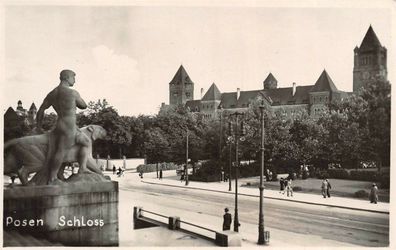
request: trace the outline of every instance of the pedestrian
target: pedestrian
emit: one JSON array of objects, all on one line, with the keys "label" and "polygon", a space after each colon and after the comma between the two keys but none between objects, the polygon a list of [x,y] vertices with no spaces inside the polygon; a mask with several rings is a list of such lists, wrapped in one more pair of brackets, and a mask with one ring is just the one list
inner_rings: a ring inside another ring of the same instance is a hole
[{"label": "pedestrian", "polygon": [[370,201],[370,203],[372,203],[377,204],[378,200],[378,188],[376,184],[377,183],[373,183],[371,188],[369,197]]},{"label": "pedestrian", "polygon": [[287,196],[289,197],[289,193],[292,198],[293,196],[293,192],[292,181],[290,178],[287,182],[286,188],[287,192]]},{"label": "pedestrian", "polygon": [[161,180],[162,180],[163,174],[162,169],[160,169],[159,178]]},{"label": "pedestrian", "polygon": [[229,210],[230,209],[226,208],[224,209],[225,213],[223,216],[223,231],[230,230],[231,223],[232,221],[232,217],[230,213],[229,212],[228,214]]},{"label": "pedestrian", "polygon": [[181,176],[180,181],[183,182],[184,180],[184,170],[181,174]]},{"label": "pedestrian", "polygon": [[280,189],[279,193],[284,193],[285,185],[284,179],[282,176],[280,179],[280,183],[279,181],[280,185]]},{"label": "pedestrian", "polygon": [[272,177],[273,175],[272,171],[269,171],[269,177],[268,175],[269,179],[268,181],[272,181]]},{"label": "pedestrian", "polygon": [[117,166],[113,165],[113,176],[116,172],[116,167]]},{"label": "pedestrian", "polygon": [[288,179],[286,178],[285,177],[283,181],[284,185],[284,188],[282,194],[286,194],[285,193],[287,190],[288,183]]},{"label": "pedestrian", "polygon": [[11,184],[12,186],[15,182],[15,180],[17,176],[15,175],[13,175],[10,177],[12,182]]},{"label": "pedestrian", "polygon": [[329,188],[330,190],[331,186],[328,180],[327,179],[323,179],[321,188],[322,190],[323,199],[324,198],[329,197],[330,199],[330,193]]},{"label": "pedestrian", "polygon": [[328,179],[326,179],[327,184],[327,188],[326,193],[328,198],[330,198],[330,190],[332,187]]}]

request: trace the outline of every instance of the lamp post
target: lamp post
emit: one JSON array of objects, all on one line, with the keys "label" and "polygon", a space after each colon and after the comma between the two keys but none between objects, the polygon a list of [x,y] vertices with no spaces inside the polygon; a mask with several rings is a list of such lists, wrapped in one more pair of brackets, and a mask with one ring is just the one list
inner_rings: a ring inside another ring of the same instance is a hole
[{"label": "lamp post", "polygon": [[234,230],[235,232],[239,232],[239,228],[240,224],[239,225],[238,210],[238,181],[239,169],[238,148],[238,144],[239,140],[243,141],[244,139],[244,132],[243,121],[241,124],[241,128],[239,133],[238,128],[238,120],[239,116],[243,115],[243,113],[236,112],[230,115],[231,116],[235,116],[235,124],[236,128],[235,129],[235,133],[233,133],[232,129],[232,125],[231,121],[229,124],[230,126],[230,134],[229,141],[234,141],[235,143],[235,202],[234,223]]},{"label": "lamp post", "polygon": [[219,142],[219,156],[218,154],[219,160],[219,164],[221,164],[221,180],[222,182],[223,180],[222,178],[224,178],[226,177],[222,174],[224,173],[223,171],[223,167],[221,163],[221,159],[222,143],[222,106],[220,105],[219,104],[218,109],[220,115],[219,119],[220,123],[220,127]]},{"label": "lamp post", "polygon": [[[263,181],[264,169],[264,137],[265,133],[264,120],[264,106],[263,102],[260,106],[261,116],[261,145],[260,149],[261,153],[261,161],[260,178],[260,182],[259,189],[260,193],[259,210],[259,220],[258,235],[259,233],[258,240],[258,244],[261,245],[268,244],[269,238],[269,232],[265,232],[264,229],[264,220],[263,205],[264,199],[263,195],[264,187]],[[264,237],[266,233],[267,237]]]},{"label": "lamp post", "polygon": [[188,127],[186,130],[186,164],[185,179],[186,177],[185,182],[186,187],[189,183],[188,176],[188,150],[189,149],[188,146],[189,146],[188,143]]},{"label": "lamp post", "polygon": [[229,179],[229,191],[232,191],[232,183],[231,179],[232,159],[232,141],[229,141],[229,177],[228,175]]}]

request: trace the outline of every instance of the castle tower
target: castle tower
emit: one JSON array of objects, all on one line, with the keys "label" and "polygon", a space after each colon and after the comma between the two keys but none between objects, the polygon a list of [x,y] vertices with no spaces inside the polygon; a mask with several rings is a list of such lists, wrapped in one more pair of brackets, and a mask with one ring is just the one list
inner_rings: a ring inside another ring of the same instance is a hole
[{"label": "castle tower", "polygon": [[265,79],[263,83],[264,87],[264,89],[276,89],[277,87],[277,82],[276,78],[271,74],[273,73],[269,73],[269,74],[266,79]]},{"label": "castle tower", "polygon": [[333,94],[338,91],[338,90],[334,83],[326,71],[327,70],[323,70],[323,71],[313,87],[310,89],[309,96],[309,100],[310,108],[309,112],[312,117],[317,117],[321,114],[326,110],[328,105],[333,98]]},{"label": "castle tower", "polygon": [[218,111],[218,107],[221,101],[221,93],[215,83],[212,83],[212,84],[206,93],[201,100],[201,111],[204,115],[204,117],[211,118],[217,117],[216,116],[216,112]]},{"label": "castle tower", "polygon": [[188,101],[194,99],[194,84],[187,73],[183,66],[184,65],[181,65],[172,80],[169,84],[169,104],[172,105],[184,104]]},{"label": "castle tower", "polygon": [[17,108],[16,109],[20,111],[24,111],[22,104],[22,102],[20,99],[17,103]]},{"label": "castle tower", "polygon": [[28,119],[30,124],[35,124],[36,115],[37,113],[37,109],[34,103],[33,102],[28,112]]},{"label": "castle tower", "polygon": [[353,81],[353,92],[358,91],[362,87],[364,87],[371,82],[375,80],[387,80],[387,49],[383,46],[382,46],[373,29],[370,24],[370,26],[360,46],[360,47],[355,46],[354,53],[354,58]]}]

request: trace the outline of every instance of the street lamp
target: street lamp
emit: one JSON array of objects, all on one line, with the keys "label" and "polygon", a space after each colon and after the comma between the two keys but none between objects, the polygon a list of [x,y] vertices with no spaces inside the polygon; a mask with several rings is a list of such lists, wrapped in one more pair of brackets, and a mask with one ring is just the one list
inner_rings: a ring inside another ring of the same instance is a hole
[{"label": "street lamp", "polygon": [[[233,137],[231,136],[230,136],[227,141],[229,145],[229,171],[228,175],[229,179],[229,191],[232,191],[232,183],[231,179],[232,159],[232,147],[233,139],[232,141]],[[232,126],[231,123],[230,126]]]},{"label": "street lamp", "polygon": [[[235,124],[236,128],[234,133],[232,133],[232,124],[231,122],[229,123],[230,127],[230,134],[229,141],[233,140],[235,143],[235,204],[234,225],[234,231],[237,232],[239,231],[239,225],[240,227],[238,216],[238,181],[239,169],[238,148],[238,144],[239,140],[243,141],[245,140],[244,136],[245,132],[243,121],[241,124],[241,128],[239,132],[238,127],[238,120],[239,116],[244,115],[244,113],[235,112],[235,113],[229,115],[231,116],[235,116]],[[240,137],[237,136],[242,136]]]},{"label": "street lamp", "polygon": [[263,181],[264,169],[264,137],[265,133],[264,120],[264,103],[262,102],[260,106],[261,116],[261,146],[260,150],[261,152],[261,161],[260,178],[260,182],[259,189],[260,193],[259,210],[259,221],[258,234],[259,232],[258,240],[258,244],[261,245],[268,244],[269,242],[269,232],[265,232],[264,229],[264,220],[263,205],[264,199],[263,195],[264,187]]},{"label": "street lamp", "polygon": [[188,158],[189,160],[188,153],[189,146],[188,143],[188,127],[186,130],[186,164],[185,177],[185,179],[186,177],[185,182],[186,187],[189,183],[188,174]]},{"label": "street lamp", "polygon": [[[218,154],[219,159],[218,163],[221,164],[221,159],[222,145],[222,106],[220,105],[219,104],[218,109],[220,115],[219,119],[220,117],[220,126],[219,143],[219,156]],[[221,165],[221,181],[223,181],[222,177],[223,178],[225,178],[225,176],[223,176],[223,166]]]}]

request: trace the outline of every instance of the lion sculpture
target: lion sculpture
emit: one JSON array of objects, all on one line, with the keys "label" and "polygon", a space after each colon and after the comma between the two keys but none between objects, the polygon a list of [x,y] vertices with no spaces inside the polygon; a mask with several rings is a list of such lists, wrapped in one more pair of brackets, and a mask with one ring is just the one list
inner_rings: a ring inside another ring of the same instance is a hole
[{"label": "lion sculpture", "polygon": [[[19,178],[23,186],[29,184],[28,179],[29,175],[40,171],[44,168],[48,151],[51,141],[52,131],[44,134],[23,137],[11,140],[5,143],[4,148],[4,174],[11,176],[16,174]],[[79,130],[88,137],[90,142],[89,145],[87,158],[87,169],[92,172],[102,175],[102,173],[92,156],[92,142],[98,139],[104,139],[107,133],[105,129],[98,125],[87,125]],[[76,144],[69,151],[65,156],[63,162],[66,163],[80,162],[83,160],[79,158],[79,150],[80,146]],[[58,176],[63,175],[64,168],[61,168]],[[34,184],[46,184],[44,183],[31,183]]]}]

